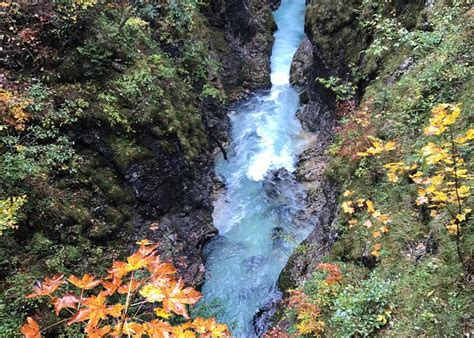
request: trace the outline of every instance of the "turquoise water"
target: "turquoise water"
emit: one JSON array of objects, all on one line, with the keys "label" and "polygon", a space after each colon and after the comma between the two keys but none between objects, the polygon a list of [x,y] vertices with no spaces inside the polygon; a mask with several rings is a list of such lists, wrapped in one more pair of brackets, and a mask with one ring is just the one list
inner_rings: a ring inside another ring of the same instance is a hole
[{"label": "turquoise water", "polygon": [[215,300],[223,306],[223,312],[218,319],[230,325],[235,325],[232,336],[245,337],[255,337],[252,321],[254,314],[272,298],[278,276],[296,245],[306,237],[312,229],[296,221],[305,193],[295,181],[270,183],[269,176],[281,167],[290,172],[294,171],[298,155],[302,152],[307,143],[295,114],[299,106],[298,93],[289,85],[289,75],[292,58],[304,36],[303,32],[305,0],[284,0],[274,15],[279,28],[275,34],[275,42],[271,59],[271,72],[272,88],[268,91],[256,93],[251,98],[237,106],[231,114],[231,147],[229,151],[229,162],[218,158],[215,170],[227,187],[215,203],[214,223],[221,234],[206,246],[206,281],[203,287],[204,304]]}]

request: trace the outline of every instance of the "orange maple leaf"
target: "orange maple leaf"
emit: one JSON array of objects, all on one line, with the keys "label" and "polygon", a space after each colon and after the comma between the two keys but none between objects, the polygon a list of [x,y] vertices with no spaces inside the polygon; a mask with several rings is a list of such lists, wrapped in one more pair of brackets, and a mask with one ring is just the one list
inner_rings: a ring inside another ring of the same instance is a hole
[{"label": "orange maple leaf", "polygon": [[120,336],[124,335],[130,337],[130,336],[137,337],[142,337],[146,332],[146,330],[147,326],[134,322],[125,322],[123,325],[119,324],[116,325],[113,332],[112,331],[112,335],[116,336]]},{"label": "orange maple leaf", "polygon": [[68,320],[67,325],[70,325],[78,322],[82,322],[88,320],[90,317],[91,310],[87,308],[84,308],[80,310],[73,316]]},{"label": "orange maple leaf", "polygon": [[108,272],[115,277],[119,279],[120,279],[128,273],[127,267],[127,263],[122,261],[114,261],[112,265],[112,267]]},{"label": "orange maple leaf", "polygon": [[95,280],[93,276],[89,274],[85,274],[81,279],[75,276],[76,275],[71,275],[68,279],[68,281],[80,289],[89,290],[94,288],[102,282],[100,279]]},{"label": "orange maple leaf", "polygon": [[37,323],[32,317],[27,317],[27,323],[26,323],[22,326],[20,330],[24,334],[25,338],[39,338],[41,337],[39,325]]},{"label": "orange maple leaf", "polygon": [[106,325],[106,326],[100,328],[96,327],[86,327],[85,329],[85,333],[86,333],[88,338],[101,338],[108,334],[111,330],[111,326],[110,325]]},{"label": "orange maple leaf", "polygon": [[110,275],[109,278],[113,279],[110,281],[104,281],[102,282],[102,286],[107,290],[105,291],[104,291],[107,296],[109,296],[113,294],[117,291],[120,286],[123,280],[115,275]]},{"label": "orange maple leaf", "polygon": [[53,299],[52,304],[54,305],[54,309],[57,316],[59,313],[62,309],[67,308],[77,308],[77,303],[81,302],[80,301],[75,295],[71,294],[68,294],[60,298],[57,298]]},{"label": "orange maple leaf", "polygon": [[137,252],[143,255],[144,256],[150,256],[155,254],[156,253],[156,249],[158,246],[158,244],[151,245],[151,241],[149,245],[144,244],[140,245],[140,246]]},{"label": "orange maple leaf", "polygon": [[148,334],[151,338],[160,338],[169,337],[170,332],[172,332],[173,328],[168,322],[166,322],[159,320],[153,320],[146,324],[146,330]]},{"label": "orange maple leaf", "polygon": [[107,307],[107,314],[115,318],[117,318],[121,316],[123,310],[125,307],[123,304],[119,303],[118,303],[111,306]]},{"label": "orange maple leaf", "polygon": [[134,271],[139,269],[144,268],[154,260],[154,257],[150,256],[139,251],[132,255],[127,258],[127,263],[128,261],[127,267],[127,271]]},{"label": "orange maple leaf", "polygon": [[132,281],[131,279],[128,283],[123,285],[118,288],[118,293],[121,294],[127,294],[128,292],[132,292],[131,293],[138,289],[141,285],[142,283],[134,279]]},{"label": "orange maple leaf", "polygon": [[184,283],[181,278],[178,282],[172,283],[169,287],[165,287],[162,289],[164,294],[163,305],[163,309],[167,312],[173,312],[184,317],[184,318],[189,319],[189,316],[186,308],[186,304],[195,304],[199,301],[202,296],[199,292],[192,288],[188,287],[183,289]]},{"label": "orange maple leaf", "polygon": [[121,261],[117,261],[113,262],[112,269],[108,270],[110,274],[117,277],[117,278],[121,278],[130,272],[143,268],[145,268],[156,259],[151,253],[147,251],[148,249],[144,247],[146,250],[144,253],[139,251],[128,257],[126,262]]},{"label": "orange maple leaf", "polygon": [[155,279],[166,278],[169,276],[175,275],[177,272],[176,268],[170,263],[164,262],[163,264],[160,260],[159,257],[155,257],[155,259],[149,264],[147,268],[148,270],[152,275],[151,279]]},{"label": "orange maple leaf", "polygon": [[63,275],[59,274],[55,274],[52,278],[46,277],[45,278],[43,282],[37,281],[33,287],[34,292],[33,293],[26,296],[26,298],[32,298],[51,295],[52,293],[58,289],[60,285],[64,283],[63,279]]},{"label": "orange maple leaf", "polygon": [[89,320],[88,327],[95,327],[100,320],[106,319],[108,312],[105,302],[106,296],[104,292],[100,292],[97,296],[91,296],[87,298],[83,301],[85,308],[79,311],[68,321],[68,325],[78,322]]}]

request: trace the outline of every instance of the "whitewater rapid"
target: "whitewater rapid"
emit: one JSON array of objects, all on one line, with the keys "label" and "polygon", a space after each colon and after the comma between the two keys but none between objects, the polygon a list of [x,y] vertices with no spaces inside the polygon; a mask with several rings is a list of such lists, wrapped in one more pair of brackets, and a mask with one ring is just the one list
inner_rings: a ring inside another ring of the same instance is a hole
[{"label": "whitewater rapid", "polygon": [[202,291],[204,295],[201,306],[212,304],[210,313],[214,309],[219,320],[230,325],[235,337],[256,337],[252,322],[254,314],[275,295],[277,278],[293,250],[312,230],[310,225],[303,226],[295,220],[302,206],[300,201],[305,198],[303,190],[295,180],[279,186],[279,180],[271,180],[277,170],[283,168],[279,175],[295,171],[298,156],[307,145],[300,123],[295,114],[299,105],[298,92],[289,84],[290,70],[292,58],[303,38],[305,0],[283,0],[281,6],[273,15],[278,26],[271,58],[271,78],[272,86],[269,91],[256,92],[252,97],[236,106],[230,114],[231,124],[231,143],[228,162],[219,157],[216,162],[216,173],[225,184],[225,190],[214,204],[214,223],[220,234],[205,247],[207,276]]}]

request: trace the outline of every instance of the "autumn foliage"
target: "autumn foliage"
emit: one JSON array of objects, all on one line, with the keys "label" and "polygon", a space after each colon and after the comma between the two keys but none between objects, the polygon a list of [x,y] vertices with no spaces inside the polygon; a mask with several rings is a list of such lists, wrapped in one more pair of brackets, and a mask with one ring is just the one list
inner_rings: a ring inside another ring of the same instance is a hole
[{"label": "autumn foliage", "polygon": [[361,109],[355,109],[356,105],[354,101],[347,101],[342,103],[338,103],[336,109],[336,115],[343,122],[336,126],[334,131],[340,136],[341,142],[339,146],[338,153],[339,156],[350,161],[354,161],[358,159],[357,154],[370,146],[370,141],[365,137],[373,132],[374,127],[370,120],[371,115],[367,108]]},{"label": "autumn foliage", "polygon": [[[88,337],[121,336],[146,337],[229,337],[229,332],[226,325],[218,323],[213,319],[197,318],[191,320],[188,311],[188,305],[194,305],[200,300],[201,294],[193,288],[185,286],[183,280],[176,277],[176,270],[173,265],[167,262],[162,262],[156,252],[157,245],[146,240],[142,240],[138,250],[124,261],[115,261],[104,278],[97,278],[89,274],[80,277],[72,275],[67,278],[60,274],[36,283],[27,298],[47,297],[54,308],[55,314],[61,318],[54,326],[65,323],[69,325],[84,323],[84,332]],[[42,331],[37,322],[29,316],[26,323],[21,327],[21,331],[27,338],[40,337]]]},{"label": "autumn foliage", "polygon": [[[326,324],[323,318],[323,310],[328,306],[328,295],[332,296],[336,294],[342,280],[343,276],[338,265],[331,263],[320,263],[316,265],[317,270],[325,276],[319,283],[319,295],[316,299],[311,297],[301,290],[290,290],[290,296],[286,301],[285,305],[289,308],[296,311],[296,327],[299,335],[307,335],[319,337],[324,333]],[[291,337],[283,330],[277,326],[271,329],[265,334],[264,338],[270,338]]]},{"label": "autumn foliage", "polygon": [[[461,114],[461,107],[453,104],[441,104],[434,107],[428,126],[424,128],[423,133],[426,138],[425,144],[419,149],[407,151],[400,150],[401,154],[410,159],[410,161],[400,160],[383,164],[387,174],[387,180],[392,183],[398,183],[402,180],[408,180],[417,187],[416,207],[428,207],[431,218],[442,218],[447,213],[446,229],[448,233],[456,238],[457,249],[459,260],[463,262],[460,245],[462,238],[462,228],[467,224],[473,210],[466,205],[471,195],[470,181],[474,177],[469,173],[466,159],[462,156],[474,138],[474,128],[460,133],[456,128],[456,123]],[[350,228],[358,224],[359,220],[351,216],[359,211],[364,210],[381,225],[371,232],[374,240],[381,237],[383,233],[388,232],[387,224],[391,222],[389,215],[376,210],[370,200],[352,198],[354,192],[348,190],[344,194],[344,198],[351,198],[342,202],[341,206],[344,213],[352,217],[348,222]],[[393,141],[384,142],[372,136],[368,136],[371,145],[363,151],[357,153],[358,158],[369,157],[377,158],[396,149],[398,145]],[[377,243],[373,245],[372,255],[379,257],[381,244]],[[373,229],[373,223],[370,218],[363,223],[366,228]]]}]

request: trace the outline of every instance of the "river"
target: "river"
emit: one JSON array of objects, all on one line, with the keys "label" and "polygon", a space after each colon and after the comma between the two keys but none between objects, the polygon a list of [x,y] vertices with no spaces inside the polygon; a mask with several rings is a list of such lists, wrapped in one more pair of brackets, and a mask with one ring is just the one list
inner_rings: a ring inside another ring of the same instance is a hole
[{"label": "river", "polygon": [[204,295],[201,304],[220,304],[219,320],[230,325],[234,337],[256,337],[252,322],[256,312],[275,296],[277,279],[293,250],[312,230],[311,226],[297,221],[298,215],[303,207],[304,191],[289,173],[295,170],[298,156],[307,145],[300,123],[295,114],[299,105],[298,92],[288,83],[292,58],[304,36],[304,20],[305,0],[284,0],[274,15],[278,27],[271,57],[271,90],[255,92],[250,98],[239,104],[230,112],[231,126],[231,139],[228,162],[221,157],[216,160],[216,173],[226,186],[215,203],[214,222],[220,234],[205,247],[207,276],[202,291]]}]

